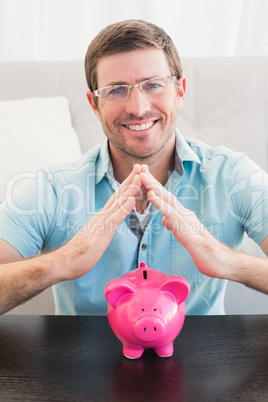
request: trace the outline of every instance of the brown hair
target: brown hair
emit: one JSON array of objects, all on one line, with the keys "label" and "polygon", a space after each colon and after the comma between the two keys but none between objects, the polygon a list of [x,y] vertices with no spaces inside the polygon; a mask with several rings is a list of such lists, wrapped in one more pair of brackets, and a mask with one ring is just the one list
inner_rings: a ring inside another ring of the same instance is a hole
[{"label": "brown hair", "polygon": [[182,68],[180,58],[176,48],[173,42],[163,29],[151,23],[140,20],[126,20],[124,21],[112,24],[103,29],[92,41],[89,46],[85,58],[85,71],[87,83],[90,90],[97,89],[97,62],[103,57],[108,55],[140,49],[145,49],[149,47],[155,47],[163,50],[166,56],[171,73],[179,79],[182,74]]}]

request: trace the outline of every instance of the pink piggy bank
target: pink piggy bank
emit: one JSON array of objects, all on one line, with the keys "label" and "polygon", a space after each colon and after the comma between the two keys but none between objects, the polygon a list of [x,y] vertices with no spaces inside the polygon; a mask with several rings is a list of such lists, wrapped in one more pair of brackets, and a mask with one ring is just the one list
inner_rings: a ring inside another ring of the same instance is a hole
[{"label": "pink piggy bank", "polygon": [[139,358],[143,353],[145,348],[153,348],[158,355],[162,357],[170,357],[173,353],[173,342],[181,330],[185,319],[185,302],[190,292],[190,286],[188,282],[185,278],[178,276],[170,276],[164,273],[150,268],[142,261],[139,268],[124,275],[121,278],[110,281],[105,288],[105,296],[108,302],[108,319],[112,329],[115,334],[123,344],[123,353],[127,358],[134,359]]}]

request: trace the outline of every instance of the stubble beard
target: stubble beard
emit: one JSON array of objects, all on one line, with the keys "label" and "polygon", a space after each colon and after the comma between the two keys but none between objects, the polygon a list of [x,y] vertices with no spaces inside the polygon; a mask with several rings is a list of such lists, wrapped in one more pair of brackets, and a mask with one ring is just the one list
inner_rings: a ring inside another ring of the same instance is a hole
[{"label": "stubble beard", "polygon": [[[148,150],[144,147],[142,152],[136,152],[136,149],[132,146],[128,145],[124,135],[122,135],[120,128],[123,124],[120,122],[115,122],[114,126],[110,127],[105,121],[101,120],[103,130],[108,140],[122,157],[129,161],[131,164],[140,163],[150,164],[153,160],[159,159],[163,155],[168,144],[175,131],[176,126],[177,122],[177,116],[172,119],[172,120],[168,126],[164,128],[164,120],[158,117],[158,122],[156,123],[161,125],[162,131],[161,135],[158,139],[158,143],[153,145],[153,149]],[[136,139],[142,147],[142,144],[146,141],[146,137],[141,137]],[[136,121],[138,120],[136,117]]]}]

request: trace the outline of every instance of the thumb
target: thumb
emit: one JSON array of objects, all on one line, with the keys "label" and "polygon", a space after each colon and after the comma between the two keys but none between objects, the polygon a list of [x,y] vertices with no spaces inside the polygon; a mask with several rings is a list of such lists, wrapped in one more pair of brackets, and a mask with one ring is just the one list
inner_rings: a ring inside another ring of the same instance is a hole
[{"label": "thumb", "polygon": [[167,218],[164,216],[162,219],[162,223],[164,227],[170,231],[172,231],[172,228]]}]

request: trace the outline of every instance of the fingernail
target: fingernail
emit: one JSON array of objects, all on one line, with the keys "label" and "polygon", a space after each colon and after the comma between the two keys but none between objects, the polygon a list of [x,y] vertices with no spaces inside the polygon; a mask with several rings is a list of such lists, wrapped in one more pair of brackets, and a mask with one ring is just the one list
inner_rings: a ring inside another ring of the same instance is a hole
[{"label": "fingernail", "polygon": [[143,166],[146,171],[148,172],[148,165],[144,164]]},{"label": "fingernail", "polygon": [[136,164],[133,166],[133,170],[136,170],[140,172],[141,170],[141,165],[140,164]]}]

